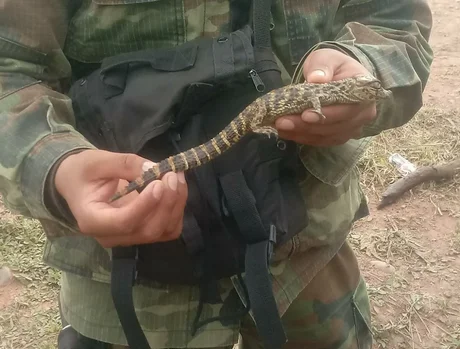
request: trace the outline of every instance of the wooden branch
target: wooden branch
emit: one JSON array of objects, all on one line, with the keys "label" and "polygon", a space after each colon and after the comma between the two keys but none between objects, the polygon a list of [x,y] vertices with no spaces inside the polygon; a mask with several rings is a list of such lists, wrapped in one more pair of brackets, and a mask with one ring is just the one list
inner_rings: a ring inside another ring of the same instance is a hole
[{"label": "wooden branch", "polygon": [[377,208],[380,209],[393,203],[409,190],[422,183],[433,180],[437,181],[454,177],[458,173],[460,173],[460,158],[446,164],[427,166],[421,167],[390,185],[382,195],[382,198]]}]

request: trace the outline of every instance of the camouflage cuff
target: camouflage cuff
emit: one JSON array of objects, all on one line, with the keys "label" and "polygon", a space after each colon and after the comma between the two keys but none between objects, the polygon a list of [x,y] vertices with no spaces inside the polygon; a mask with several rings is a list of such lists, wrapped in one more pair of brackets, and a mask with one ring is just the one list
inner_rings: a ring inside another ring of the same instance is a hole
[{"label": "camouflage cuff", "polygon": [[[40,140],[30,152],[24,161],[21,177],[21,190],[26,201],[26,204],[32,216],[38,219],[44,219],[59,222],[66,229],[75,230],[76,226],[59,215],[57,216],[55,210],[50,210],[45,204],[45,190],[49,190],[46,185],[53,168],[63,157],[80,149],[94,149],[94,146],[88,142],[82,137],[75,134],[66,132],[58,134],[49,135]],[[68,232],[63,232],[63,235],[68,235]],[[62,213],[62,207],[59,211]]]},{"label": "camouflage cuff", "polygon": [[77,223],[66,201],[57,190],[54,184],[56,173],[59,166],[68,156],[79,153],[87,149],[88,148],[80,148],[70,151],[61,157],[59,159],[52,167],[49,172],[45,183],[44,192],[44,203],[46,208],[56,217],[65,221],[73,226],[77,226]]},{"label": "camouflage cuff", "polygon": [[355,59],[361,63],[373,76],[376,76],[376,72],[374,66],[367,56],[358,48],[354,46],[342,42],[334,41],[325,41],[317,44],[310,48],[302,58],[298,64],[295,71],[293,75],[292,82],[297,83],[304,81],[303,72],[303,65],[308,56],[313,52],[317,50],[326,48],[333,49],[337,50]]}]

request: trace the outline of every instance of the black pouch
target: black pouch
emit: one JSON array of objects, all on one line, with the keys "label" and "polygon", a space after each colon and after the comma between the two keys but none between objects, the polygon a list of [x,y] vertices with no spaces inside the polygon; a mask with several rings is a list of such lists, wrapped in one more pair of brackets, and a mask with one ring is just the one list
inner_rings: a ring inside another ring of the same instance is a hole
[{"label": "black pouch", "polygon": [[72,85],[70,94],[75,101],[73,105],[77,116],[77,127],[87,139],[101,149],[109,149],[113,151],[138,153],[149,140],[163,134],[167,129],[180,127],[206,103],[222,91],[244,83],[251,79],[258,85],[257,75],[252,77],[250,71],[274,69],[280,71],[275,62],[270,59],[263,61],[261,67],[255,66],[254,50],[251,43],[252,31],[248,25],[241,29],[219,38],[198,38],[172,49],[155,49],[132,52],[104,59],[100,69]]}]

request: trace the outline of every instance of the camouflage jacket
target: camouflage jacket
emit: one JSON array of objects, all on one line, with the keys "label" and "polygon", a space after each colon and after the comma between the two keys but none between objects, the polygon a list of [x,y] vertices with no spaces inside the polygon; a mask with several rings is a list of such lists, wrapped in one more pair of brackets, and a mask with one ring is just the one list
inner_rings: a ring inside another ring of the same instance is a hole
[{"label": "camouflage jacket", "polygon": [[[78,11],[72,12],[72,0],[38,0],[34,2],[11,0],[2,0],[0,16],[0,189],[5,204],[14,211],[40,220],[49,239],[45,247],[44,261],[64,271],[61,294],[67,319],[84,334],[115,343],[125,344],[112,304],[108,285],[110,254],[91,239],[81,236],[74,225],[54,211],[45,202],[44,190],[51,168],[62,156],[77,149],[93,147],[76,131],[71,103],[66,93],[72,73],[71,62],[99,63],[106,56],[139,49],[174,46],[202,35],[214,36],[226,30],[229,17],[229,0],[83,0]],[[308,208],[309,226],[287,244],[278,248],[271,268],[275,294],[281,313],[335,253],[344,240],[354,220],[367,214],[366,200],[359,186],[355,166],[371,137],[384,130],[405,124],[422,105],[422,92],[428,78],[432,55],[428,42],[432,20],[427,0],[308,0],[302,1],[274,0],[272,10],[272,32],[273,47],[288,79],[299,82],[303,76],[298,68],[311,50],[326,47],[339,49],[357,59],[393,93],[390,99],[378,106],[378,119],[366,128],[363,138],[330,148],[299,147],[299,153],[307,171],[307,177],[301,182]],[[223,326],[217,322],[207,325],[194,339],[189,336],[189,323],[197,304],[197,288],[159,285],[153,289],[140,286],[135,288],[135,302],[141,323],[156,347],[227,345],[237,341],[237,328]],[[203,317],[219,313],[219,305],[205,307]],[[222,280],[222,294],[227,294],[232,286],[231,280]]]}]

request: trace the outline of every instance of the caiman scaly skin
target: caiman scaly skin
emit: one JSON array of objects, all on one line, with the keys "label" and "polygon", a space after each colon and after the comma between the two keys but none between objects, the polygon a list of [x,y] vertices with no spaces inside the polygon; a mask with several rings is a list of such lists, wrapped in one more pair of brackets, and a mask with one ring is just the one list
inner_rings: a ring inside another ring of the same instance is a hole
[{"label": "caiman scaly skin", "polygon": [[200,166],[222,154],[230,148],[249,132],[278,136],[276,129],[272,127],[277,118],[282,116],[302,113],[305,109],[310,109],[324,118],[320,107],[335,104],[345,104],[377,101],[388,96],[389,92],[382,88],[379,80],[371,76],[358,76],[350,78],[320,84],[308,83],[302,83],[289,85],[273,90],[258,98],[248,106],[218,134],[207,142],[183,152],[169,157],[154,165],[141,176],[127,185],[124,189],[116,193],[110,200],[114,201],[135,190],[139,189],[170,171],[180,172]]}]

